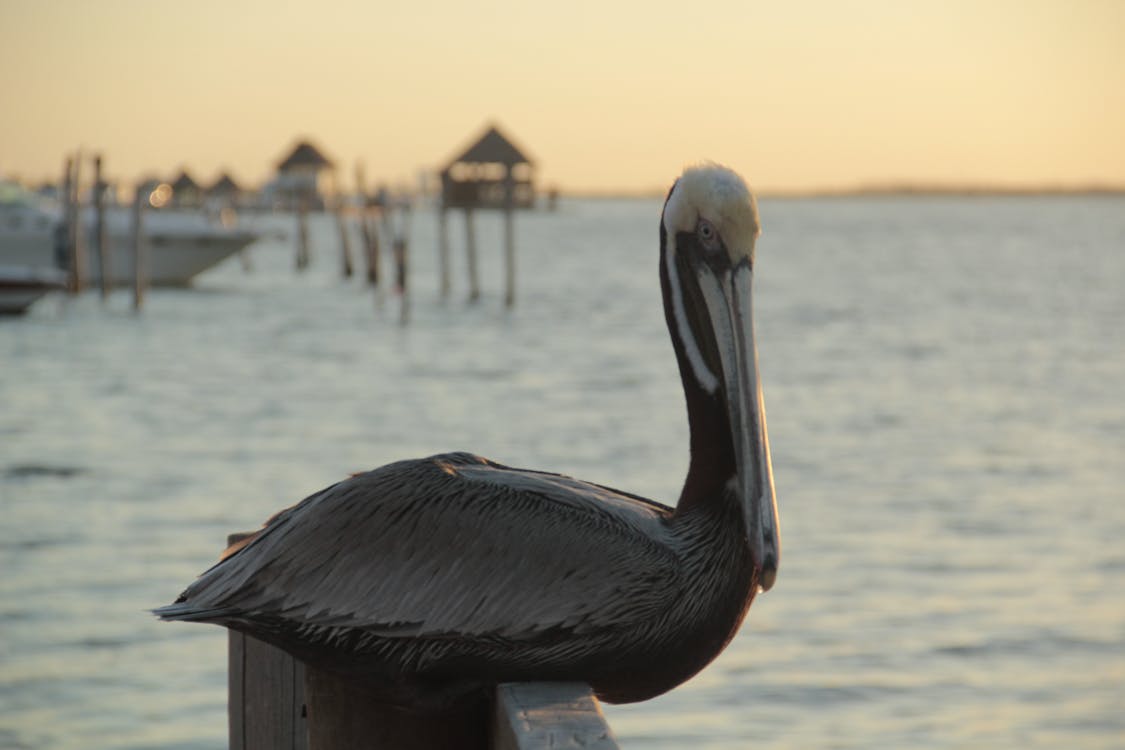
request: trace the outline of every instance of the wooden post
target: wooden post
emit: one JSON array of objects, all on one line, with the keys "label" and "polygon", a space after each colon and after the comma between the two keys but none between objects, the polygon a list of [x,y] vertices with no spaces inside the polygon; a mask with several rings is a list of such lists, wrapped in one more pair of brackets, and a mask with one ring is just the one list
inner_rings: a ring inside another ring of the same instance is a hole
[{"label": "wooden post", "polygon": [[469,302],[478,302],[480,295],[479,278],[475,232],[472,208],[467,206],[464,210],[464,218],[466,233],[466,245],[468,264],[469,286]]},{"label": "wooden post", "polygon": [[309,264],[308,210],[308,201],[303,195],[298,198],[297,210],[296,257],[295,266],[298,271],[305,271]]},{"label": "wooden post", "polygon": [[528,750],[543,748],[583,748],[591,750],[618,750],[618,745],[588,685],[581,683],[555,682],[508,683],[497,686],[492,717],[491,750]]},{"label": "wooden post", "polygon": [[110,254],[105,217],[105,205],[104,196],[106,185],[103,180],[101,155],[97,155],[94,160],[94,194],[93,199],[95,215],[94,240],[99,261],[100,288],[103,301],[108,299],[112,284],[112,279]]},{"label": "wooden post", "polygon": [[[308,750],[307,712],[305,705],[305,665],[282,650],[231,629],[228,640],[228,717],[230,750]],[[228,535],[228,546],[254,535],[255,531]]]},{"label": "wooden post", "polygon": [[347,199],[341,190],[339,180],[336,184],[335,213],[341,246],[342,273],[345,278],[351,278],[354,272],[351,249],[351,244],[346,215]]},{"label": "wooden post", "polygon": [[495,750],[541,750],[545,748],[567,749],[618,750],[613,734],[588,686],[581,683],[510,683],[499,685],[492,693],[437,713],[413,714],[377,702],[361,685],[303,664],[281,650],[232,630],[229,639],[229,750]]},{"label": "wooden post", "polygon": [[379,239],[374,220],[371,216],[372,207],[366,190],[365,175],[362,162],[357,162],[355,168],[355,175],[357,190],[360,197],[359,225],[363,242],[363,254],[366,264],[368,282],[377,288],[379,283]]},{"label": "wooden post", "polygon": [[143,219],[144,207],[149,198],[143,185],[137,187],[132,208],[132,249],[134,268],[134,310],[139,312],[143,306],[145,291],[148,281],[148,254],[144,234]]},{"label": "wooden post", "polygon": [[380,237],[378,213],[385,209],[377,208],[372,212],[368,212],[366,220],[369,243],[368,249],[369,259],[369,281],[377,290],[380,284],[381,272],[381,241]]},{"label": "wooden post", "polygon": [[438,209],[438,238],[440,289],[440,296],[443,302],[448,299],[451,287],[450,278],[450,269],[448,225],[447,218],[448,210],[444,204],[444,198]]},{"label": "wooden post", "polygon": [[324,671],[306,667],[305,678],[305,696],[308,718],[308,750],[485,750],[488,746],[488,705],[486,700],[472,701],[453,709],[431,714],[414,714],[377,703],[362,687]]},{"label": "wooden post", "polygon": [[514,307],[515,297],[515,259],[514,236],[514,224],[513,209],[509,207],[504,210],[504,223],[505,285],[505,307],[510,308]]},{"label": "wooden post", "polygon": [[367,269],[367,279],[369,283],[377,288],[379,283],[379,240],[377,227],[375,223],[369,216],[370,209],[365,207],[361,210],[359,221],[364,250],[363,255]]},{"label": "wooden post", "polygon": [[308,733],[305,703],[305,665],[281,650],[237,631],[229,631],[228,708],[230,750],[308,750]]},{"label": "wooden post", "polygon": [[515,300],[515,262],[514,239],[514,186],[512,168],[509,164],[506,168],[505,184],[504,229],[505,307],[512,308]]},{"label": "wooden post", "polygon": [[351,243],[349,229],[347,219],[343,214],[337,213],[337,222],[341,240],[342,268],[342,273],[345,278],[351,278],[354,274],[354,268],[351,251]]},{"label": "wooden post", "polygon": [[[436,713],[414,714],[379,703],[363,686],[303,663],[282,650],[239,632],[229,631],[228,662],[229,750],[520,750],[567,749],[618,750],[614,737],[588,685],[581,683],[508,683],[497,686],[491,693]],[[251,532],[228,535],[228,546],[255,534]]]},{"label": "wooden post", "polygon": [[81,200],[81,151],[73,161],[73,176],[70,186],[70,195],[68,199],[69,217],[68,225],[71,235],[72,268],[73,290],[78,293],[84,289],[87,277],[88,269],[86,258],[86,241]]},{"label": "wooden post", "polygon": [[79,282],[76,266],[76,256],[74,244],[75,238],[71,205],[73,194],[73,157],[67,157],[64,161],[64,173],[61,188],[59,195],[61,210],[60,221],[57,231],[58,235],[58,253],[67,272],[67,290],[73,294],[79,292]]},{"label": "wooden post", "polygon": [[408,244],[405,236],[397,236],[393,243],[393,251],[396,268],[396,286],[400,296],[401,305],[400,312],[400,324],[407,325],[409,317],[408,266],[407,258]]}]

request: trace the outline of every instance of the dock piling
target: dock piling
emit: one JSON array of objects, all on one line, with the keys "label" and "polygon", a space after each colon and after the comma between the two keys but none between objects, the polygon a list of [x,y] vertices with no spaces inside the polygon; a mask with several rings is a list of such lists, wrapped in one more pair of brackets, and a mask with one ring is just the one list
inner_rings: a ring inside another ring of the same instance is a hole
[{"label": "dock piling", "polygon": [[354,271],[351,248],[351,240],[348,226],[347,211],[347,197],[340,188],[340,184],[337,180],[334,210],[340,239],[342,270],[343,278],[352,278]]},{"label": "dock piling", "polygon": [[469,303],[476,303],[480,297],[479,275],[474,220],[474,210],[467,206],[464,210],[464,219],[466,235],[466,249],[468,265],[469,287]]},{"label": "dock piling", "polygon": [[509,167],[505,181],[504,222],[504,265],[505,273],[504,284],[505,292],[504,299],[506,308],[513,308],[515,300],[515,259],[514,236],[514,187],[511,175],[511,171]]},{"label": "dock piling", "polygon": [[443,302],[447,300],[450,294],[451,287],[450,274],[450,253],[447,216],[448,210],[443,201],[438,210],[438,237],[439,285],[440,297]]},{"label": "dock piling", "polygon": [[310,263],[309,248],[308,213],[309,208],[307,199],[303,195],[298,199],[296,219],[297,224],[296,241],[296,255],[295,266],[298,271],[303,271],[307,269]]},{"label": "dock piling", "polygon": [[146,288],[148,284],[148,255],[144,232],[144,207],[148,200],[148,196],[144,185],[139,185],[136,189],[132,209],[132,232],[131,239],[134,268],[134,310],[139,312],[143,306]]},{"label": "dock piling", "polygon": [[241,633],[229,632],[229,733],[231,750],[507,750],[587,748],[591,750],[618,750],[618,745],[588,684],[537,682],[501,684],[481,697],[435,713],[413,714],[378,702],[361,686],[333,674],[305,665],[285,652]]},{"label": "dock piling", "polygon": [[94,217],[94,231],[93,235],[96,252],[99,262],[99,270],[101,297],[103,301],[108,299],[112,285],[112,273],[105,215],[105,196],[106,184],[103,179],[102,167],[103,163],[101,154],[94,157],[94,180],[93,195]]}]

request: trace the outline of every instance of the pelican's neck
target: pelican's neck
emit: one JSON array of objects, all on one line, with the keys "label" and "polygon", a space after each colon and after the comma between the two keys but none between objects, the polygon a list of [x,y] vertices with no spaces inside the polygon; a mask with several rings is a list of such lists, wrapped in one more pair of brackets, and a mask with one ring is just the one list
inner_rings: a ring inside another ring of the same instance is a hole
[{"label": "pelican's neck", "polygon": [[725,392],[715,381],[703,382],[698,362],[693,362],[692,348],[695,344],[684,339],[691,334],[682,323],[675,308],[677,291],[673,287],[668,256],[666,231],[662,223],[660,274],[666,320],[676,357],[686,400],[690,437],[690,461],[688,473],[677,506],[677,516],[708,507],[720,511],[724,503],[734,501],[740,514],[741,507],[725,488],[737,472],[734,443]]}]

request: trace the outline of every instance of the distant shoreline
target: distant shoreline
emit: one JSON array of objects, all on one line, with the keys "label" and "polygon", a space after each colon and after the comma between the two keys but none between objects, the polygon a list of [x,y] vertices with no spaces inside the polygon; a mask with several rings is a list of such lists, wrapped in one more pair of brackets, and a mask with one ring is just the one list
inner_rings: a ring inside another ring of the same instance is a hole
[{"label": "distant shoreline", "polygon": [[[958,185],[920,185],[879,185],[844,188],[800,189],[763,189],[755,191],[759,197],[773,199],[836,198],[860,197],[1101,197],[1125,197],[1125,186],[1097,185],[1073,186],[1035,186],[1025,187]],[[659,189],[628,191],[598,190],[577,190],[559,189],[560,197],[591,199],[644,199],[661,198],[667,193],[666,189]]]}]

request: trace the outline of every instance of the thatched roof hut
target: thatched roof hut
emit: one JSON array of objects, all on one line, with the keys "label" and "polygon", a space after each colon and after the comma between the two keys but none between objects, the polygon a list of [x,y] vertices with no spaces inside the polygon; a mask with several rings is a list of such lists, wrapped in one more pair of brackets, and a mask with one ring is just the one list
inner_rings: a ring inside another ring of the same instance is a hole
[{"label": "thatched roof hut", "polygon": [[206,189],[207,195],[211,197],[227,197],[236,195],[241,193],[241,187],[232,179],[228,173],[224,172],[217,178],[213,184]]},{"label": "thatched roof hut", "polygon": [[271,202],[277,207],[291,209],[302,207],[309,209],[320,209],[324,207],[324,193],[328,190],[327,179],[334,166],[333,162],[307,140],[302,140],[297,143],[289,154],[279,162],[277,175],[264,190]]},{"label": "thatched roof hut", "polygon": [[177,207],[197,207],[201,204],[202,192],[200,186],[184,168],[177,177],[169,183],[172,189],[171,204]]},{"label": "thatched roof hut", "polygon": [[533,206],[535,197],[533,181],[535,163],[495,125],[491,125],[463,151],[448,162],[441,171],[443,205],[447,208],[525,208]]},{"label": "thatched roof hut", "polygon": [[307,140],[302,140],[297,144],[289,155],[278,164],[278,171],[282,173],[297,171],[319,171],[333,166],[332,161],[325,156]]}]

